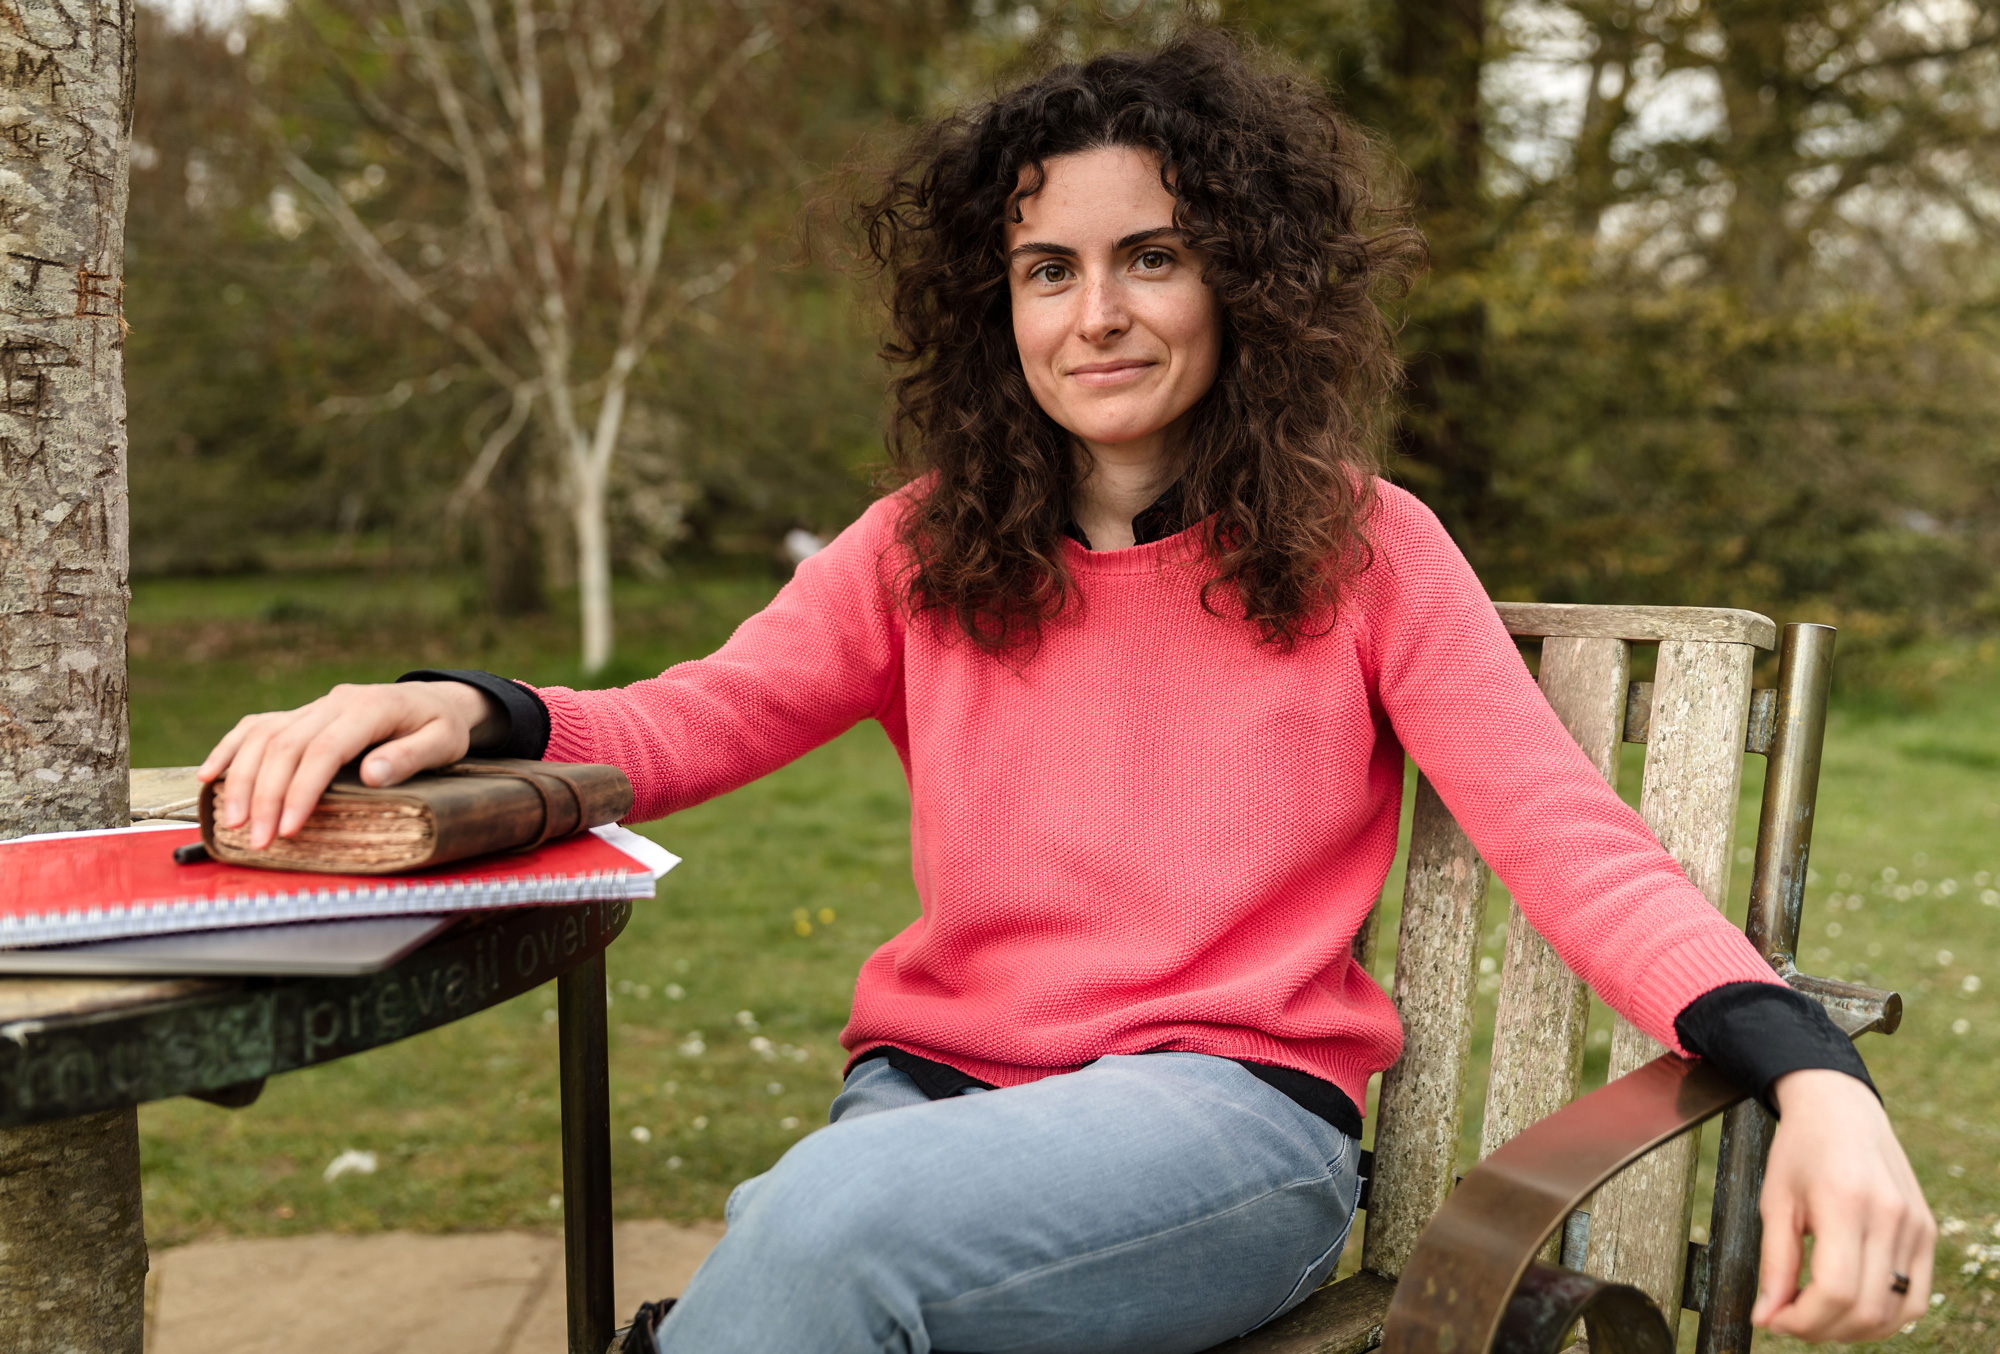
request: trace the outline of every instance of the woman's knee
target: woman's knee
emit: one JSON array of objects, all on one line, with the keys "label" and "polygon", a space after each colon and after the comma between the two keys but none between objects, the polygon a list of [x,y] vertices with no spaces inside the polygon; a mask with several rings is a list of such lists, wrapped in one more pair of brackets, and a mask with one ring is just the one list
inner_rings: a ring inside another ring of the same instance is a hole
[{"label": "woman's knee", "polygon": [[[912,1247],[896,1228],[897,1185],[836,1139],[853,1132],[836,1126],[801,1140],[770,1170],[737,1186],[727,1206],[728,1233],[690,1284],[663,1349],[844,1349],[920,1347],[924,1285]],[[884,1333],[900,1332],[904,1343],[884,1343]]]},{"label": "woman's knee", "polygon": [[849,1150],[837,1126],[800,1140],[771,1170],[740,1185],[732,1195],[726,1213],[731,1231],[741,1231],[776,1263],[792,1257],[808,1264],[865,1268],[893,1250],[916,1200],[909,1199],[903,1177],[885,1166],[880,1152]]}]

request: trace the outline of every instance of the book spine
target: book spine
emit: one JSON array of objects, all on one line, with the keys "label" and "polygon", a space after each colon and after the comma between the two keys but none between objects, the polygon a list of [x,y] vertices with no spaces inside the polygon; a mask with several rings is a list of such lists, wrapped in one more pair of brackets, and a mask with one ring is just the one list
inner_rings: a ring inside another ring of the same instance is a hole
[{"label": "book spine", "polygon": [[465,911],[494,908],[645,898],[654,896],[654,878],[646,872],[599,871],[584,875],[431,883],[398,881],[283,893],[234,895],[221,898],[196,898],[23,917],[0,917],[0,947],[21,947],[292,922]]}]

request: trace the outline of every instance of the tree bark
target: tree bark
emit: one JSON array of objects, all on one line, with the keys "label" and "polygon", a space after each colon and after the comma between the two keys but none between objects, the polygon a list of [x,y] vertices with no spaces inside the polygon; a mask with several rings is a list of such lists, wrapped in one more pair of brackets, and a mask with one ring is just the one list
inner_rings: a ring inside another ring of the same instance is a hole
[{"label": "tree bark", "polygon": [[136,1112],[128,1108],[0,1132],[0,1348],[39,1354],[140,1354],[143,1342],[143,1295],[147,1258],[143,1229]]},{"label": "tree bark", "polygon": [[[0,68],[9,171],[0,186],[0,574],[0,840],[30,832],[119,826],[129,821],[126,623],[128,551],[121,254],[133,99],[135,12],[129,0],[87,5],[50,0],[13,0],[0,14]],[[135,1110],[0,1131],[0,1349],[67,1354],[139,1354],[142,1342],[144,1247]]]},{"label": "tree bark", "polygon": [[586,453],[572,455],[573,524],[576,537],[579,597],[582,628],[582,668],[586,675],[595,675],[609,663],[613,646],[613,620],[609,536],[607,516],[608,467]]},{"label": "tree bark", "polygon": [[67,10],[54,0],[25,0],[0,23],[0,83],[5,89],[9,176],[0,185],[5,284],[0,286],[0,628],[0,835],[121,825],[128,814],[128,744],[125,630],[128,568],[125,407],[122,373],[122,251],[132,93],[133,11],[128,0]]}]

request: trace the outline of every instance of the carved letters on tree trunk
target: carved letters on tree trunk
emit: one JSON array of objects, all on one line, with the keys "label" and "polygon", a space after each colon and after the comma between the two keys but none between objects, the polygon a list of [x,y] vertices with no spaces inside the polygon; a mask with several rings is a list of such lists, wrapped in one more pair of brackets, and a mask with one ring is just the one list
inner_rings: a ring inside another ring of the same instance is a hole
[{"label": "carved letters on tree trunk", "polygon": [[133,12],[127,0],[0,0],[0,371],[0,835],[122,824],[127,810],[126,612],[127,538],[125,399],[122,378],[122,253],[132,92]]},{"label": "carved letters on tree trunk", "polygon": [[[133,86],[134,13],[129,0],[0,0],[0,839],[32,832],[122,825],[128,815],[126,410],[123,384],[122,253]],[[140,1354],[145,1269],[135,1110],[126,1109],[0,1131],[0,1349],[70,1354]]]}]

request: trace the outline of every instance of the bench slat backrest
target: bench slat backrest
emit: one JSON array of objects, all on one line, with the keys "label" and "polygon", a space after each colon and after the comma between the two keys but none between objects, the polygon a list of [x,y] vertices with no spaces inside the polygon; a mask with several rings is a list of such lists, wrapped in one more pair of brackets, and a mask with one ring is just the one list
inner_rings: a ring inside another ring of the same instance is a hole
[{"label": "bench slat backrest", "polygon": [[[1666,639],[1659,646],[1640,806],[1642,817],[1710,903],[1720,908],[1726,899],[1747,727],[1754,648],[1750,644]],[[1586,1270],[1646,1290],[1677,1330],[1700,1135],[1688,1134],[1649,1155],[1608,1183],[1595,1197]],[[1663,1053],[1660,1045],[1618,1017],[1614,1025],[1609,1076],[1621,1076]]]},{"label": "bench slat backrest", "polygon": [[[1480,1153],[1482,1159],[1524,1129],[1575,1099],[1580,1086],[1588,1012],[1588,990],[1523,917],[1517,904],[1510,908]],[[1615,786],[1623,736],[1630,665],[1630,644],[1622,639],[1562,637],[1544,641],[1539,684],[1556,713],[1599,772]]]},{"label": "bench slat backrest", "polygon": [[[1631,699],[1631,642],[1660,644],[1646,723],[1641,815],[1707,898],[1720,907],[1726,892],[1750,705],[1753,652],[1775,645],[1776,626],[1756,613],[1721,609],[1500,604],[1501,616],[1516,637],[1542,639],[1540,687],[1598,771],[1614,782]],[[1405,1031],[1405,1052],[1381,1083],[1363,1264],[1380,1275],[1398,1275],[1426,1224],[1452,1186],[1470,1059],[1487,870],[1426,779],[1419,776],[1392,993]],[[1577,1096],[1589,1002],[1584,988],[1514,907],[1510,911],[1481,1144],[1482,1156]],[[1655,1153],[1607,1185],[1593,1201],[1586,1270],[1642,1287],[1674,1322],[1678,1319],[1698,1139],[1690,1136]],[[1659,1054],[1659,1046],[1620,1019],[1613,1037],[1611,1076],[1618,1076]]]},{"label": "bench slat backrest", "polygon": [[1364,1238],[1363,1266],[1388,1278],[1400,1273],[1432,1215],[1450,1191],[1454,1175],[1474,1022],[1477,964],[1488,877],[1487,868],[1426,777],[1418,777],[1392,992],[1403,1028],[1404,1048],[1398,1062],[1384,1073],[1379,1100],[1368,1218]]}]

